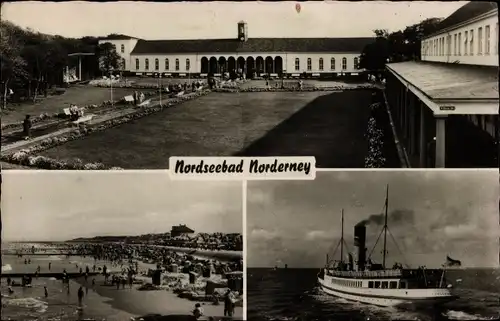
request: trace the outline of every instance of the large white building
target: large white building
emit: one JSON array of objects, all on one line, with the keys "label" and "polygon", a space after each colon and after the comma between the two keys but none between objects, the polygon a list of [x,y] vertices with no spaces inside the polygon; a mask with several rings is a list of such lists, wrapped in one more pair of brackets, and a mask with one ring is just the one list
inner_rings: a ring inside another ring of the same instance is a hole
[{"label": "large white building", "polygon": [[311,77],[354,75],[360,73],[359,64],[359,58],[364,47],[375,38],[248,38],[248,26],[244,21],[237,24],[237,36],[233,39],[173,40],[145,40],[123,36],[111,36],[100,40],[100,42],[109,42],[114,44],[123,61],[125,71],[141,75],[152,75],[160,73],[165,76],[206,76],[210,74],[216,75],[234,70],[243,72],[249,77],[262,74],[270,74],[276,76],[298,76],[304,74]]},{"label": "large white building", "polygon": [[397,129],[399,141],[403,143],[408,165],[419,167],[498,167],[498,152],[499,124],[498,120],[499,104],[498,81],[499,62],[498,49],[499,36],[498,21],[498,8],[496,3],[475,1],[466,4],[441,22],[437,32],[424,39],[421,44],[421,61],[415,61],[387,64],[388,73],[386,87],[386,95]]}]

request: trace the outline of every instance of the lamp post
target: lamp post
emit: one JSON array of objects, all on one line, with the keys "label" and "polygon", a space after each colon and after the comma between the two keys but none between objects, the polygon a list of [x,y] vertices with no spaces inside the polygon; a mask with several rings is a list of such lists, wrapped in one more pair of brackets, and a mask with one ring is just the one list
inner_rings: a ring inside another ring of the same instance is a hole
[{"label": "lamp post", "polygon": [[162,75],[160,72],[159,77],[159,86],[160,94],[159,92],[160,98],[160,106],[162,109]]},{"label": "lamp post", "polygon": [[110,92],[111,104],[112,108],[114,104],[113,103],[113,92],[112,79],[113,81],[112,76],[112,69],[110,69]]}]

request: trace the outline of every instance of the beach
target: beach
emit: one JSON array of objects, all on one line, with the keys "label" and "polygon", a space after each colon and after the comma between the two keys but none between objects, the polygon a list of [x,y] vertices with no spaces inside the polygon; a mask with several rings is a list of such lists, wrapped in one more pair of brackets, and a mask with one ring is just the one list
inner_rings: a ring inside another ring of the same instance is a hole
[{"label": "beach", "polygon": [[[154,314],[164,315],[191,315],[197,301],[179,297],[172,289],[175,281],[185,287],[189,287],[189,274],[162,272],[162,285],[157,287],[153,290],[139,290],[146,283],[152,284],[151,277],[146,276],[148,271],[155,269],[156,264],[149,262],[137,261],[138,273],[133,284],[117,287],[111,284],[109,277],[107,283],[103,274],[88,276],[86,281],[84,275],[69,280],[69,294],[66,285],[60,280],[45,277],[33,278],[31,287],[12,286],[14,292],[9,295],[7,281],[5,275],[12,273],[33,273],[39,268],[41,275],[48,272],[61,274],[64,270],[69,274],[87,270],[93,271],[95,266],[97,271],[105,266],[112,276],[123,275],[127,265],[102,259],[100,260],[87,256],[43,255],[44,251],[51,254],[57,253],[57,247],[51,245],[45,246],[37,245],[37,255],[25,254],[21,257],[4,252],[2,256],[2,272],[3,276],[0,288],[2,295],[2,320],[15,320],[21,318],[27,318],[35,320],[70,320],[86,318],[98,320],[130,320],[130,318]],[[199,302],[204,310],[204,315],[218,317],[224,315],[224,304],[215,305],[211,302]],[[191,288],[203,287],[208,279],[221,282],[221,275],[214,274],[207,278],[200,277]],[[78,309],[78,300],[77,291],[81,285],[85,293],[82,303],[82,309]],[[241,306],[236,306],[233,317],[242,319],[243,311]],[[44,287],[47,287],[48,297],[44,296]],[[209,256],[208,251],[203,251],[203,257]],[[30,264],[25,264],[25,260],[30,260]]]}]

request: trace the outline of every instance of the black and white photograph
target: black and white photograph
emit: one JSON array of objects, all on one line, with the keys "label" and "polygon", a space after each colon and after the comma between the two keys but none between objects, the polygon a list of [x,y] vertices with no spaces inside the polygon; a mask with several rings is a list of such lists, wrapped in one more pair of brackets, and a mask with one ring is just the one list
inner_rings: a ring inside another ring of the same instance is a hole
[{"label": "black and white photograph", "polygon": [[498,320],[500,313],[499,221],[498,206],[498,170],[407,170],[403,171],[319,171],[314,181],[249,181],[247,189],[247,248],[246,252],[247,272],[247,320],[419,320],[423,321],[446,320]]},{"label": "black and white photograph", "polygon": [[2,2],[1,34],[1,166],[5,169],[54,169],[77,170],[108,169],[166,169],[170,156],[315,156],[318,168],[498,168],[498,8],[495,2],[318,1],[168,2],[15,2]]},{"label": "black and white photograph", "polygon": [[168,175],[150,172],[69,172],[11,171],[3,174],[2,193],[2,260],[1,282],[2,320],[116,321],[205,320],[243,320],[243,211],[243,187],[241,182],[186,182],[169,180]]}]

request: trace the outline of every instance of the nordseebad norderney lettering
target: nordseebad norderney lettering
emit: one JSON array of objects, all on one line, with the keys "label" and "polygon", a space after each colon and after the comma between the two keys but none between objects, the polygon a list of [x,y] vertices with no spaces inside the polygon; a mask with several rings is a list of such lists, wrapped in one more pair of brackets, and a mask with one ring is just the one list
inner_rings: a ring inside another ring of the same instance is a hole
[{"label": "nordseebad norderney lettering", "polygon": [[242,174],[246,172],[253,174],[266,174],[294,172],[301,172],[308,176],[312,168],[311,162],[280,162],[277,158],[271,163],[259,163],[259,159],[240,159],[240,161],[236,163],[229,163],[224,159],[222,163],[216,164],[206,164],[204,160],[200,160],[200,162],[195,164],[186,164],[185,160],[176,160],[175,169],[175,174]]}]

